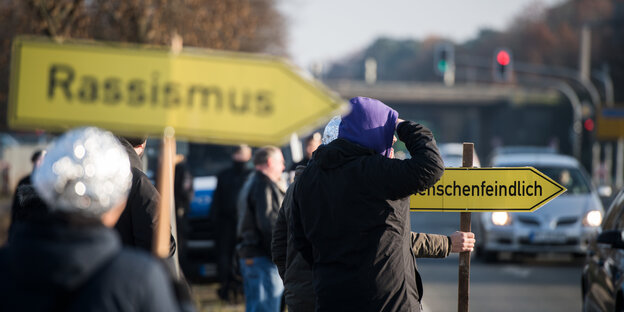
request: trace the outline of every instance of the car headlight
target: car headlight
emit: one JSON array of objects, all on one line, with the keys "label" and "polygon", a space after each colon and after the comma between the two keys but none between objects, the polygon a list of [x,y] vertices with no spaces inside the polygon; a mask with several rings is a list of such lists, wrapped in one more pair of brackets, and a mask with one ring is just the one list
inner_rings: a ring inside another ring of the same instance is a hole
[{"label": "car headlight", "polygon": [[511,215],[507,212],[493,212],[491,215],[491,220],[494,225],[501,226],[505,226],[510,225],[512,220]]},{"label": "car headlight", "polygon": [[600,211],[596,210],[592,210],[587,213],[583,219],[583,224],[586,226],[590,226],[595,227],[600,226],[600,225],[602,221],[602,214]]}]

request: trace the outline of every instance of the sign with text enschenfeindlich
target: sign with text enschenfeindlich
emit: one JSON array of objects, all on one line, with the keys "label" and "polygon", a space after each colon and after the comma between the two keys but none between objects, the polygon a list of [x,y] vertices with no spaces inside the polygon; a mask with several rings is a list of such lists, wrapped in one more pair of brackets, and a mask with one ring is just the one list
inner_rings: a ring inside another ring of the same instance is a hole
[{"label": "sign with text enschenfeindlich", "polygon": [[277,57],[199,49],[185,49],[179,53],[174,53],[167,47],[161,47],[82,41],[68,41],[61,43],[45,38],[17,37],[13,44],[8,122],[10,127],[16,129],[41,129],[53,131],[63,131],[72,127],[87,125],[99,126],[121,134],[150,134],[161,135],[164,128],[168,126],[175,128],[176,136],[194,141],[228,144],[248,143],[256,145],[285,143],[292,133],[312,130],[322,125],[334,115],[346,112],[348,104],[317,81],[300,74],[299,70]]},{"label": "sign with text enschenfeindlich", "polygon": [[446,168],[442,178],[433,186],[415,195],[410,198],[411,211],[481,212],[486,211],[506,211],[527,212],[534,211],[561,194],[567,189],[532,167],[512,167],[510,168]]}]

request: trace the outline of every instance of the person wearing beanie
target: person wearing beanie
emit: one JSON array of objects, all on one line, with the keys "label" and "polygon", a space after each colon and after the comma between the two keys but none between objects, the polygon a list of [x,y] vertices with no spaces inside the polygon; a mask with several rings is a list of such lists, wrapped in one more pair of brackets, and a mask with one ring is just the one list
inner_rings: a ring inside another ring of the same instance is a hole
[{"label": "person wearing beanie", "polygon": [[72,130],[59,137],[48,149],[48,153],[40,166],[34,170],[32,179],[34,189],[49,210],[46,216],[16,225],[11,243],[0,250],[0,311],[178,311],[170,279],[161,264],[145,252],[123,248],[118,234],[112,229],[124,208],[132,178],[128,157],[123,148],[112,133],[91,127]]},{"label": "person wearing beanie", "polygon": [[[315,311],[420,311],[423,291],[420,276],[416,268],[415,256],[444,257],[451,251],[458,252],[471,250],[474,243],[473,233],[456,232],[454,241],[449,238],[428,240],[429,236],[411,232],[409,196],[431,187],[440,179],[445,170],[431,130],[417,123],[398,119],[398,113],[378,100],[362,97],[350,99],[351,110],[339,123],[337,139],[318,148],[308,166],[295,183],[289,225],[292,229],[294,247],[313,268],[314,275]],[[391,159],[395,130],[410,152],[412,158],[404,160]]]}]

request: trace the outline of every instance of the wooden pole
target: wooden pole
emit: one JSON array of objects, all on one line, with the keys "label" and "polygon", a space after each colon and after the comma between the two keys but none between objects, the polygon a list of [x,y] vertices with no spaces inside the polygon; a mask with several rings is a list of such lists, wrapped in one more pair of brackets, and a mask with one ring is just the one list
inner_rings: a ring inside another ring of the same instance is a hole
[{"label": "wooden pole", "polygon": [[[470,268],[470,252],[461,252],[459,258],[459,272],[458,276],[459,280],[458,291],[458,312],[469,312]],[[463,156],[462,167],[473,167],[474,143],[463,143]],[[471,212],[460,212],[460,231],[465,232],[471,232]]]},{"label": "wooden pole", "polygon": [[163,142],[161,148],[161,162],[159,166],[158,184],[158,188],[161,198],[158,206],[157,219],[157,224],[154,230],[154,236],[153,251],[156,256],[162,258],[167,258],[169,255],[170,247],[171,225],[171,203],[173,200],[173,195],[174,160],[176,145],[174,135],[174,129],[168,126],[164,132]]}]

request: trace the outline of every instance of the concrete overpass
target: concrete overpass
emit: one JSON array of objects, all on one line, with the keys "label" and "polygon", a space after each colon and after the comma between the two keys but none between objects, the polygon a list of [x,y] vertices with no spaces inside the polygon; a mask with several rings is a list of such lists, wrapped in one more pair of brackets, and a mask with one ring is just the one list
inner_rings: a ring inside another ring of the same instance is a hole
[{"label": "concrete overpass", "polygon": [[465,84],[448,87],[439,83],[390,82],[378,82],[374,84],[368,84],[363,81],[343,80],[325,81],[325,84],[345,98],[350,98],[356,96],[365,96],[391,102],[432,103],[464,103],[472,105],[490,105],[504,101],[522,105],[531,103],[541,105],[557,105],[561,100],[561,94],[554,89],[541,87],[527,87],[515,85],[499,84]]},{"label": "concrete overpass", "polygon": [[368,84],[363,81],[338,80],[323,82],[345,99],[357,96],[364,96],[378,99],[397,110],[402,117],[421,122],[433,130],[438,142],[474,142],[481,159],[485,160],[493,148],[500,145],[542,145],[557,144],[561,152],[572,154],[573,143],[570,134],[574,113],[572,107],[564,94],[556,89],[548,86],[527,86],[500,84],[464,84],[448,87],[440,83],[388,82],[378,82],[374,84]]}]

